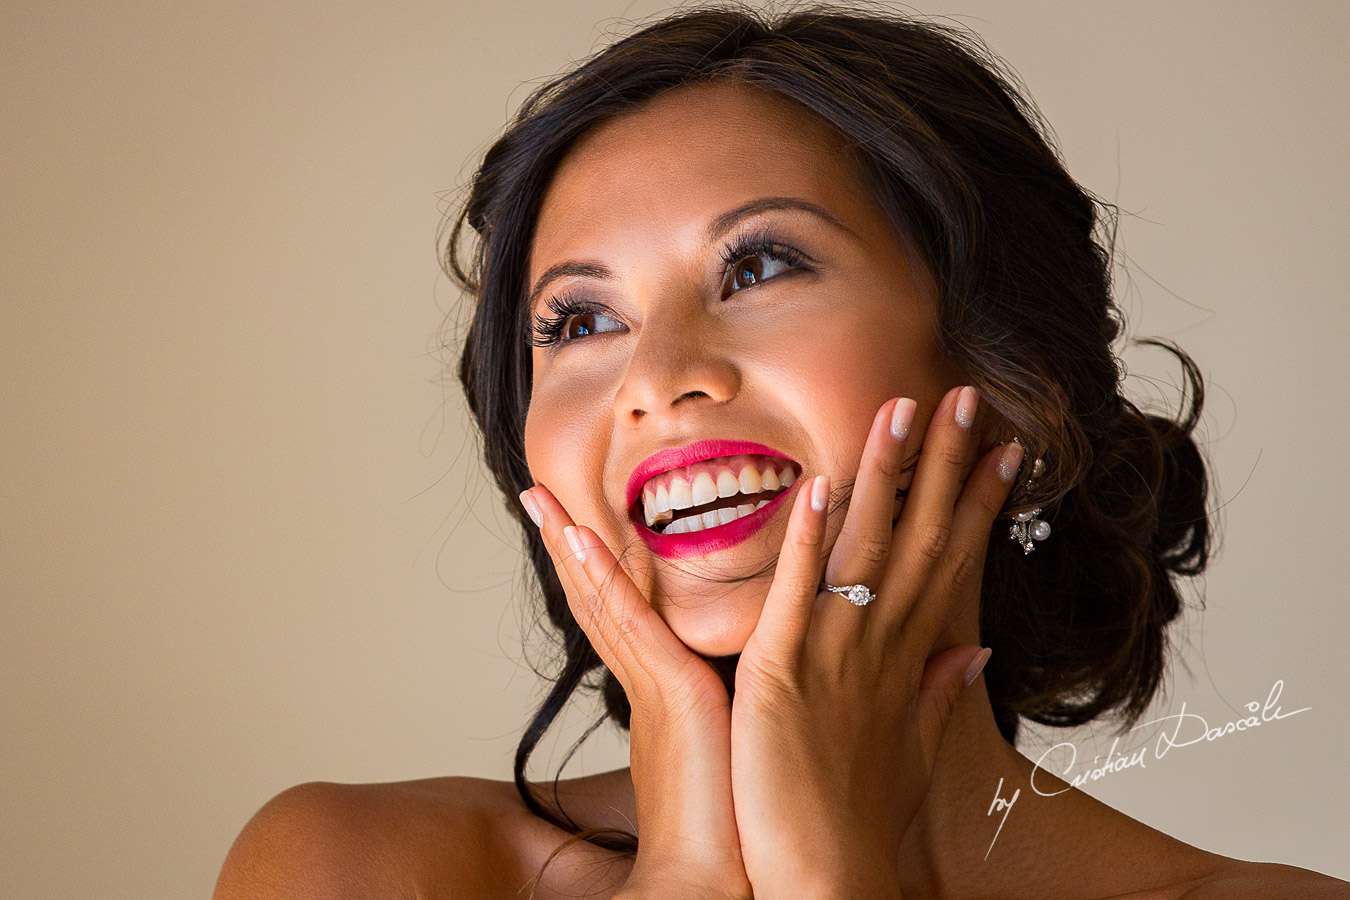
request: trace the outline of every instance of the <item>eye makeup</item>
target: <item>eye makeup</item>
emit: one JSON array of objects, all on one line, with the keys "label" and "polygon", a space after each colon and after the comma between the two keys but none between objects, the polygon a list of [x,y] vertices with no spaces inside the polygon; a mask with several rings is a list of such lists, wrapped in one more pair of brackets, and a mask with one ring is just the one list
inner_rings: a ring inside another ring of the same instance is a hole
[{"label": "eye makeup", "polygon": [[[545,305],[552,315],[534,315],[527,331],[526,344],[533,347],[550,348],[570,343],[585,335],[570,337],[566,333],[573,317],[599,316],[613,320],[612,310],[604,304],[576,296],[571,292],[564,291],[559,295],[548,296]],[[724,277],[724,289],[729,280],[733,283],[740,273],[731,270],[736,264],[751,258],[768,258],[784,264],[795,270],[806,268],[803,264],[808,258],[803,252],[779,240],[770,226],[761,226],[733,237],[720,249],[719,254],[728,270]],[[742,287],[733,293],[771,281],[779,275]]]}]

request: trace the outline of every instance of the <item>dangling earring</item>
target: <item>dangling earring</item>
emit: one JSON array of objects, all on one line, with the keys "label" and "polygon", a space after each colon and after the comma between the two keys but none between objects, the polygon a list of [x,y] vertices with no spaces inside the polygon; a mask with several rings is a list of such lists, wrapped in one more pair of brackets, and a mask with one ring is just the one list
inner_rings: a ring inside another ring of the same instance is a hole
[{"label": "dangling earring", "polygon": [[[1029,511],[1024,511],[1014,514],[1015,523],[1011,526],[1009,534],[1011,539],[1021,544],[1025,556],[1035,549],[1034,541],[1045,540],[1051,534],[1051,527],[1047,521],[1034,517],[1043,511],[1040,507]],[[1034,462],[1031,475],[1025,487],[1029,489],[1035,478],[1042,474],[1044,467],[1043,460],[1038,456]],[[1021,442],[1015,436],[1012,441]]]}]

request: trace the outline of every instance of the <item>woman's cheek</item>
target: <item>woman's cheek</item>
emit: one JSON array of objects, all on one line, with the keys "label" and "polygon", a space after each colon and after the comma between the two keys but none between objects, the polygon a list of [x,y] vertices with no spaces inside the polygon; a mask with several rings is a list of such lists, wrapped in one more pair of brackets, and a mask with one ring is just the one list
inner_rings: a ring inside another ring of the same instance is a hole
[{"label": "woman's cheek", "polygon": [[571,382],[565,388],[554,385],[538,387],[532,397],[525,425],[524,443],[530,471],[537,482],[546,484],[568,511],[576,517],[593,518],[597,510],[595,496],[585,490],[588,483],[594,489],[602,469],[606,451],[601,444],[610,434],[609,420],[613,415],[612,402],[579,383]]},{"label": "woman's cheek", "polygon": [[573,406],[579,400],[549,386],[535,385],[526,419],[524,439],[527,459],[532,474],[537,482],[546,484],[558,495],[560,487],[558,477],[562,469],[560,461],[567,458],[568,448],[561,446],[575,430],[568,428],[568,422],[577,415]]}]

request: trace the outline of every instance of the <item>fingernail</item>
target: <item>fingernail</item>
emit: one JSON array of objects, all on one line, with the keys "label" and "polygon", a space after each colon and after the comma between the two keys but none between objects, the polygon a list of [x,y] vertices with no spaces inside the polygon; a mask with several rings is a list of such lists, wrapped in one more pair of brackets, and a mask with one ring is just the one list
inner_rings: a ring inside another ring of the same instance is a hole
[{"label": "fingernail", "polygon": [[519,494],[519,499],[530,517],[537,527],[542,527],[542,516],[541,511],[538,506],[531,493],[531,489],[527,489]]},{"label": "fingernail", "polygon": [[1025,450],[1019,442],[1013,441],[1004,448],[998,463],[998,470],[1000,478],[1006,483],[1011,483],[1016,476]]},{"label": "fingernail", "polygon": [[977,403],[977,393],[972,386],[964,386],[958,396],[958,400],[955,412],[955,420],[962,428],[969,429],[973,421]]},{"label": "fingernail", "polygon": [[986,664],[992,653],[992,649],[986,647],[972,660],[967,669],[964,678],[964,685],[969,686],[978,676]]},{"label": "fingernail", "polygon": [[818,475],[813,480],[811,487],[810,503],[813,510],[817,512],[823,512],[826,508],[828,497],[829,480],[827,475]]},{"label": "fingernail", "polygon": [[907,435],[917,404],[912,398],[900,398],[893,409],[890,429],[893,437],[898,440],[903,440]]},{"label": "fingernail", "polygon": [[564,526],[564,535],[575,557],[580,561],[584,561],[584,550],[576,527],[572,525]]}]

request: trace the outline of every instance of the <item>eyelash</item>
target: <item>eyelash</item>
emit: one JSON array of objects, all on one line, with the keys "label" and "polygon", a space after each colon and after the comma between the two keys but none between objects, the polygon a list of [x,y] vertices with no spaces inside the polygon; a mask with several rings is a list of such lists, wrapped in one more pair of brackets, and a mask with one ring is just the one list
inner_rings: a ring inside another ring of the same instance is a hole
[{"label": "eyelash", "polygon": [[[545,347],[573,342],[578,338],[564,340],[561,335],[572,315],[598,313],[608,316],[609,308],[589,300],[579,299],[565,292],[560,296],[549,296],[545,306],[555,314],[551,316],[535,316],[526,341],[529,346]],[[797,269],[806,258],[802,252],[777,241],[769,229],[763,228],[738,237],[723,247],[719,254],[727,268],[749,257],[766,256]]]}]

